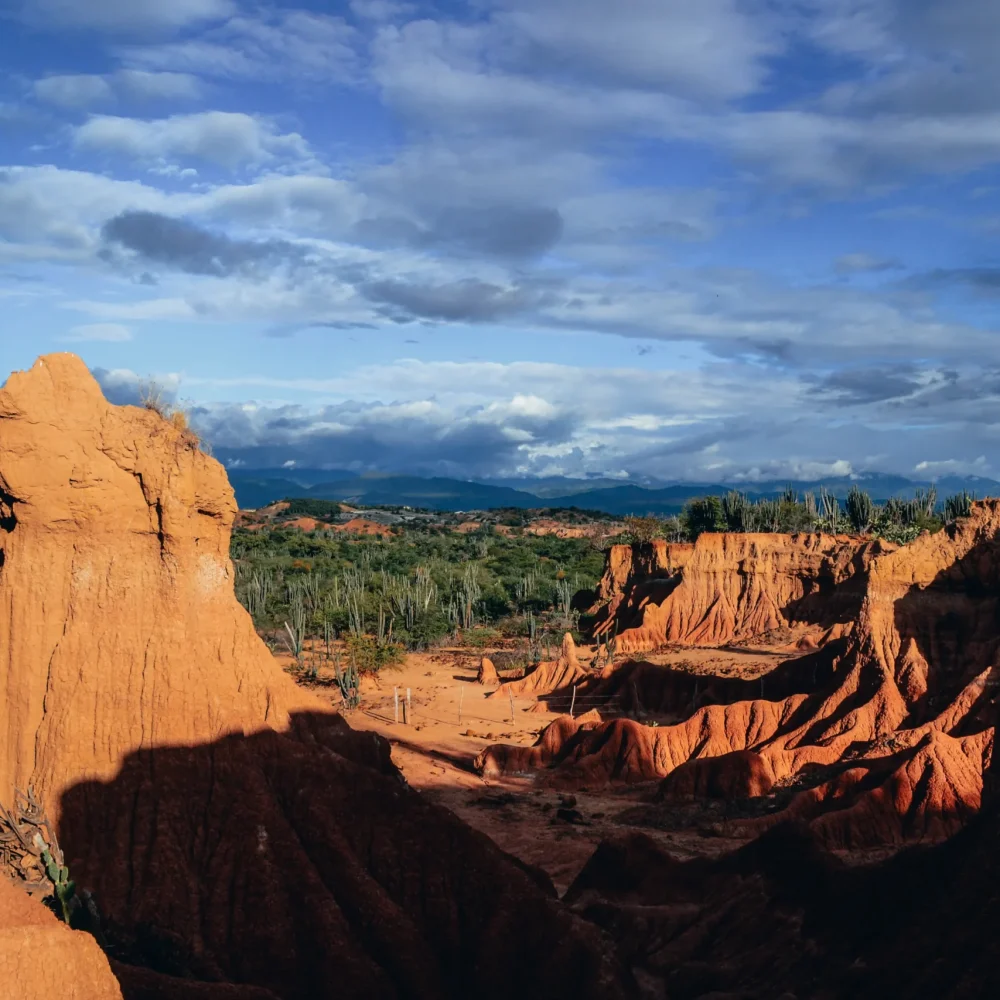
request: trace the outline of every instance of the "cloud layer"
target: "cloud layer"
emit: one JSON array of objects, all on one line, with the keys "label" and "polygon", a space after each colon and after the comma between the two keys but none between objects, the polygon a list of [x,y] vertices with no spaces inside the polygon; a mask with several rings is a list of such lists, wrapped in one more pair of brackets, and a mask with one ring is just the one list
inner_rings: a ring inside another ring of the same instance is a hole
[{"label": "cloud layer", "polygon": [[[0,95],[0,118],[14,124],[0,154],[0,261],[49,289],[45,296],[12,279],[0,291],[60,342],[95,351],[148,351],[151,366],[191,367],[160,348],[185,330],[239,344],[240,382],[203,374],[182,384],[217,400],[196,410],[206,432],[235,456],[473,474],[603,473],[689,477],[780,475],[820,468],[993,469],[999,337],[993,312],[999,283],[992,244],[1000,223],[1000,76],[991,41],[1000,25],[1000,6],[975,0],[633,0],[485,0],[472,4],[354,0],[332,12],[237,0],[114,3],[109,0],[38,0],[17,9],[18,65]],[[309,368],[352,374],[311,381],[252,370],[253,346],[278,339]],[[139,362],[98,365],[119,394]],[[273,378],[278,399],[247,405]],[[217,401],[227,384],[245,399]]]}]

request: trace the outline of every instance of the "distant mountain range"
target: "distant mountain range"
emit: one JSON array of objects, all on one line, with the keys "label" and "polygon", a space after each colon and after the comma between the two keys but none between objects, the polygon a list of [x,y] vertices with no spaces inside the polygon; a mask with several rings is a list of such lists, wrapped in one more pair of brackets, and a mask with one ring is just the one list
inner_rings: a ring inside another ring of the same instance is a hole
[{"label": "distant mountain range", "polygon": [[754,498],[775,498],[790,486],[800,495],[825,489],[842,500],[855,484],[881,503],[893,496],[904,500],[935,485],[940,500],[965,490],[980,497],[1000,495],[1000,482],[982,477],[945,477],[933,484],[885,474],[871,473],[813,481],[774,481],[747,483],[651,483],[643,485],[611,479],[572,479],[567,477],[480,481],[379,474],[358,475],[344,470],[295,469],[232,470],[228,471],[241,509],[254,509],[288,497],[336,500],[367,506],[407,506],[449,511],[481,510],[499,508],[574,507],[601,511],[611,515],[678,514],[690,499],[711,494],[721,495],[735,488]]}]

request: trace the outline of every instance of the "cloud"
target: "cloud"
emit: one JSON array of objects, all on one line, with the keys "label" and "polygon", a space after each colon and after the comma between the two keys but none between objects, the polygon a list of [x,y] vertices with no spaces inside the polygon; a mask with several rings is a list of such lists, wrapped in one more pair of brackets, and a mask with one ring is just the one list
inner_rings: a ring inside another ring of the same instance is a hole
[{"label": "cloud", "polygon": [[72,327],[63,339],[72,342],[125,342],[132,340],[132,332],[127,326],[111,323],[96,323],[79,325]]},{"label": "cloud", "polygon": [[278,263],[296,255],[297,251],[292,245],[277,241],[239,241],[209,232],[183,220],[152,212],[130,211],[116,216],[104,224],[102,234],[105,241],[133,252],[147,262],[160,263],[195,275],[226,276],[253,265]]},{"label": "cloud", "polygon": [[341,17],[301,10],[271,9],[260,7],[253,16],[242,13],[193,37],[161,44],[122,46],[119,51],[126,63],[134,68],[191,73],[206,77],[258,80],[300,78],[312,81],[345,81],[357,78],[359,34]]},{"label": "cloud", "polygon": [[511,62],[536,72],[551,72],[555,66],[588,79],[599,79],[610,85],[656,89],[682,96],[719,100],[742,97],[757,90],[766,75],[766,58],[778,52],[779,40],[763,9],[749,13],[733,0],[703,0],[695,5],[682,0],[635,0],[625,5],[609,0],[495,0],[492,24],[512,51]]},{"label": "cloud", "polygon": [[[743,363],[716,364],[697,371],[655,370],[611,366],[596,370],[569,364],[407,361],[350,368],[331,378],[191,380],[187,388],[195,393],[208,386],[246,399],[260,392],[270,399],[314,393],[329,401],[313,405],[263,402],[203,405],[196,410],[196,422],[220,458],[246,466],[323,465],[368,470],[471,476],[566,475],[604,474],[611,468],[639,477],[701,481],[750,481],[847,475],[874,467],[903,474],[937,475],[949,470],[916,466],[941,453],[985,476],[992,471],[976,462],[1000,428],[1000,376],[985,379],[973,370],[954,374],[947,392],[931,377],[901,399],[846,398],[818,391],[809,380]],[[963,395],[972,400],[966,408],[952,398]]]},{"label": "cloud", "polygon": [[202,96],[203,88],[199,79],[191,74],[172,72],[155,72],[132,69],[120,69],[113,74],[111,78],[118,92],[124,96],[137,100],[150,101],[160,100],[169,101],[179,101],[196,100]]},{"label": "cloud", "polygon": [[35,81],[32,87],[33,95],[40,101],[66,110],[81,110],[123,99],[142,101],[171,100],[197,100],[203,91],[197,78],[189,74],[120,69],[114,73],[102,75],[90,74],[53,75]]},{"label": "cloud", "polygon": [[22,17],[33,26],[47,28],[90,28],[114,34],[147,33],[174,29],[227,17],[236,10],[234,0],[172,0],[168,3],[156,0],[84,0],[23,0]]},{"label": "cloud", "polygon": [[181,379],[177,373],[146,377],[142,377],[127,369],[110,369],[96,367],[91,369],[91,373],[100,385],[107,400],[115,405],[129,405],[140,406],[149,395],[158,395],[163,402],[169,404],[176,402]]},{"label": "cloud", "polygon": [[473,279],[467,279],[441,284],[421,284],[392,279],[367,282],[361,289],[369,300],[383,307],[386,315],[401,322],[416,319],[468,322],[472,323],[495,321],[524,311],[539,299],[530,290],[515,286],[504,287]]},{"label": "cloud", "polygon": [[882,258],[865,253],[852,253],[840,256],[834,261],[834,266],[837,273],[843,275],[848,275],[864,273],[876,273],[896,269],[901,266],[897,260]]},{"label": "cloud", "polygon": [[33,92],[36,98],[46,103],[68,109],[84,109],[100,103],[106,103],[114,99],[114,93],[111,86],[104,77],[97,75],[62,75],[47,77],[36,81],[33,85]]},{"label": "cloud", "polygon": [[231,170],[247,165],[258,165],[281,160],[303,161],[312,158],[308,144],[298,133],[279,133],[272,122],[243,113],[211,111],[187,115],[175,115],[165,119],[149,120],[111,116],[95,116],[74,131],[74,144],[78,149],[128,157],[135,160],[154,163],[178,158],[200,160]]}]

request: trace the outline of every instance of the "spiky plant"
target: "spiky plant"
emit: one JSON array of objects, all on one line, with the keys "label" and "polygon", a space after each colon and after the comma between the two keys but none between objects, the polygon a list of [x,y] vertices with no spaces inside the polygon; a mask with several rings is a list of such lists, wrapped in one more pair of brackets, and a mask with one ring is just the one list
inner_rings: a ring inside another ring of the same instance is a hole
[{"label": "spiky plant", "polygon": [[854,530],[859,533],[866,533],[874,523],[876,511],[870,496],[855,485],[849,491],[846,502],[847,516]]}]

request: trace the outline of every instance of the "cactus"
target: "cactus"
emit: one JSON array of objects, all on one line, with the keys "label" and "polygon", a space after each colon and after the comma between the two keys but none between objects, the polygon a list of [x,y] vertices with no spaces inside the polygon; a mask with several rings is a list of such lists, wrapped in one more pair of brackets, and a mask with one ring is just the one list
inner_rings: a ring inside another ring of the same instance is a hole
[{"label": "cactus", "polygon": [[856,486],[852,486],[846,501],[847,514],[853,528],[860,533],[868,532],[874,522],[876,513],[874,505],[869,495]]},{"label": "cactus", "polygon": [[753,518],[752,506],[746,495],[737,491],[731,491],[722,498],[722,510],[727,529],[732,532],[745,532],[751,530]]},{"label": "cactus", "polygon": [[953,521],[957,519],[970,516],[975,495],[964,490],[961,494],[948,497],[945,502],[944,507],[944,512],[946,521]]},{"label": "cactus", "polygon": [[353,660],[346,669],[342,669],[340,652],[338,650],[334,655],[334,668],[336,682],[342,696],[344,707],[350,710],[356,709],[360,703],[360,679],[357,667]]}]

